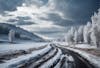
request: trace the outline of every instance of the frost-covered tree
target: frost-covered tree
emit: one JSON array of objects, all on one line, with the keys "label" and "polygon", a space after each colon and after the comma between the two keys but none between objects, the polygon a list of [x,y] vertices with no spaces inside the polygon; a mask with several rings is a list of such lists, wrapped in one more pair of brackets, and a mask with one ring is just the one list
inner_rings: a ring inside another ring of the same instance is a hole
[{"label": "frost-covered tree", "polygon": [[74,42],[74,30],[75,32],[74,27],[70,27],[72,28],[67,32],[66,39],[66,41],[71,44],[72,43]]},{"label": "frost-covered tree", "polygon": [[92,33],[93,31],[96,38],[95,45],[96,43],[97,47],[100,47],[100,8],[98,12],[99,13],[93,13],[95,14],[91,17],[92,23]]},{"label": "frost-covered tree", "polygon": [[71,35],[74,35],[75,29],[75,27],[71,27],[70,32]]},{"label": "frost-covered tree", "polygon": [[73,42],[78,43],[83,42],[88,44],[97,45],[95,46],[100,47],[100,8],[98,12],[99,13],[94,13],[94,14],[91,18],[91,22],[87,22],[87,24],[83,26],[79,26],[79,27],[80,28],[76,29],[72,27],[71,28],[68,32],[67,34],[67,38],[68,42]]},{"label": "frost-covered tree", "polygon": [[84,38],[84,42],[89,44],[90,42],[90,37],[91,29],[92,25],[91,22],[88,22],[86,26],[84,26],[84,35],[83,33]]},{"label": "frost-covered tree", "polygon": [[97,45],[95,46],[100,47],[100,31],[97,26],[94,26],[92,27],[91,36],[92,34],[91,39],[94,45]]},{"label": "frost-covered tree", "polygon": [[[67,33],[66,38],[66,42],[67,40],[68,44],[71,44],[73,40],[73,39],[70,33]],[[68,30],[68,32],[69,32],[69,31]]]},{"label": "frost-covered tree", "polygon": [[77,45],[78,41],[78,31],[76,30],[74,34],[74,41]]},{"label": "frost-covered tree", "polygon": [[8,36],[9,34],[9,42],[13,43],[15,36],[15,31],[12,29],[10,30]]},{"label": "frost-covered tree", "polygon": [[96,45],[94,46],[98,45],[95,43],[97,42],[95,32],[93,28],[92,28],[90,36],[91,40],[91,45]]},{"label": "frost-covered tree", "polygon": [[98,13],[93,13],[95,14],[91,17],[92,23],[92,24],[98,26],[99,28],[100,22],[100,10],[99,8]]},{"label": "frost-covered tree", "polygon": [[83,30],[84,26],[80,26],[78,30],[78,42],[81,42],[82,43],[84,39],[83,36]]}]

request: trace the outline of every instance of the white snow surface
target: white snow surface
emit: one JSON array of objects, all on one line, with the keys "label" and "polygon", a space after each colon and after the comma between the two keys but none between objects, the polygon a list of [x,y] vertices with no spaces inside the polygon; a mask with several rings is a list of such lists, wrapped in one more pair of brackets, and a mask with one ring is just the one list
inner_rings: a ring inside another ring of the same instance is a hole
[{"label": "white snow surface", "polygon": [[60,68],[61,62],[61,61],[64,57],[66,55],[61,55],[60,61],[58,63],[54,68]]},{"label": "white snow surface", "polygon": [[[90,54],[84,51],[72,48],[68,47],[64,47],[67,45],[62,45],[64,44],[60,43],[60,47],[63,47],[70,50],[75,52],[79,54],[86,59],[92,64],[94,65],[98,68],[100,68],[100,57]],[[77,44],[77,47],[82,48],[95,48],[95,46],[92,47],[92,46],[85,44],[87,45],[83,44]],[[72,44],[71,46],[73,46]],[[58,45],[59,45],[59,44],[58,43]]]},{"label": "white snow surface", "polygon": [[88,44],[76,44],[75,47],[80,48],[88,48],[88,49],[92,48],[96,48],[96,46],[92,46]]},{"label": "white snow surface", "polygon": [[64,46],[68,46],[68,43],[66,42],[62,42],[58,41],[60,42],[56,41],[52,41],[52,43],[57,45],[60,44]]},{"label": "white snow surface", "polygon": [[59,48],[58,51],[56,55],[51,59],[41,66],[40,68],[49,68],[53,63],[54,62],[61,57],[62,53],[62,52]]},{"label": "white snow surface", "polygon": [[74,58],[70,55],[68,56],[66,56],[68,60],[69,61],[74,62]]},{"label": "white snow surface", "polygon": [[15,65],[19,65],[24,63],[25,62],[29,62],[27,61],[39,55],[41,55],[50,50],[51,48],[52,47],[48,46],[45,48],[40,50],[34,51],[30,54],[20,56],[17,58],[16,58],[6,61],[6,63],[4,63],[0,64],[0,67],[4,68],[8,68],[9,66],[14,64]]},{"label": "white snow surface", "polygon": [[7,52],[12,52],[16,50],[26,50],[30,48],[36,48],[46,45],[48,43],[40,42],[25,42],[23,43],[15,43],[17,44],[6,43],[0,44],[0,54],[3,53],[3,54]]},{"label": "white snow surface", "polygon": [[79,54],[86,59],[92,64],[96,66],[98,67],[96,68],[100,68],[100,57],[95,56],[91,54],[87,53],[84,51],[71,48],[67,47],[67,49],[71,50]]}]

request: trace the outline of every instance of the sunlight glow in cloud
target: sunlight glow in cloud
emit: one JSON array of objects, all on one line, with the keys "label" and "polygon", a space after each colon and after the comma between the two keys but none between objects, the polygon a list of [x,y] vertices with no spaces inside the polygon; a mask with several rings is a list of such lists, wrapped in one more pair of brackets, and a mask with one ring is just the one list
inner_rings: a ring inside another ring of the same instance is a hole
[{"label": "sunlight glow in cloud", "polygon": [[[30,17],[30,19],[28,20],[24,20],[26,21],[30,21],[35,23],[37,24],[29,25],[30,26],[26,25],[21,26],[23,25],[18,25],[21,27],[30,31],[31,31],[36,28],[37,28],[36,31],[39,27],[39,29],[42,28],[45,30],[47,28],[51,28],[52,30],[52,26],[53,27],[57,29],[62,28],[62,26],[56,25],[55,26],[55,22],[54,22],[51,20],[52,21],[48,20],[50,21],[41,19],[39,18],[44,18],[48,19],[50,17],[47,15],[51,14],[55,14],[59,15],[62,19],[67,19],[69,18],[65,18],[63,13],[56,10],[55,5],[53,1],[54,0],[49,0],[47,4],[45,5],[42,4],[42,2],[39,2],[42,0],[32,0],[30,1],[26,0],[25,3],[21,4],[23,5],[16,8],[18,9],[14,11],[9,11],[11,12],[8,11],[4,12],[8,15],[4,16],[0,16],[1,21],[0,19],[1,22],[5,22],[10,19],[13,19],[18,20],[17,16],[18,17]],[[14,22],[11,24],[15,24],[18,22]],[[12,23],[10,22],[9,22],[7,23]],[[31,3],[33,4],[28,4]],[[41,5],[43,6],[40,6]]]}]

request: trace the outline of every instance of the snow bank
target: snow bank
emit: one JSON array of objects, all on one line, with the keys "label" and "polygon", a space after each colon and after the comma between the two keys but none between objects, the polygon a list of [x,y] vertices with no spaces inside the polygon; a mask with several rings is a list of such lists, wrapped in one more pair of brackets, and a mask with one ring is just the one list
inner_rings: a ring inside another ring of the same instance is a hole
[{"label": "snow bank", "polygon": [[92,48],[96,48],[96,46],[92,46],[88,44],[76,44],[75,47],[80,48],[88,48],[88,49]]},{"label": "snow bank", "polygon": [[68,46],[68,43],[66,42],[62,42],[58,41],[60,42],[54,41],[50,43],[53,43],[51,44],[59,45]]},{"label": "snow bank", "polygon": [[8,43],[4,44],[0,44],[0,54],[3,53],[3,54],[7,52],[12,52],[16,50],[24,50],[32,48],[36,48],[46,45],[48,43],[44,43],[40,42],[42,43],[38,42],[40,43],[30,42],[23,42],[25,43],[16,44],[12,44]]},{"label": "snow bank", "polygon": [[96,68],[100,68],[100,57],[95,56],[91,54],[87,53],[83,51],[71,48],[66,48],[73,51],[79,54],[89,61],[90,63],[96,66],[98,67]]},{"label": "snow bank", "polygon": [[29,61],[29,60],[34,58],[35,57],[39,55],[41,55],[45,53],[51,49],[51,46],[47,46],[46,48],[40,50],[34,51],[30,54],[25,55],[21,56],[20,56],[17,58],[6,61],[6,63],[4,63],[0,64],[0,67],[5,68],[12,68],[8,66],[14,66],[12,65],[17,66],[24,63]]},{"label": "snow bank", "polygon": [[56,55],[45,63],[46,64],[44,64],[39,68],[48,68],[52,65],[53,65],[54,62],[61,57],[62,52],[59,48],[58,51]]},{"label": "snow bank", "polygon": [[61,55],[60,61],[58,63],[54,68],[60,68],[61,62],[61,61],[64,57],[66,55]]}]

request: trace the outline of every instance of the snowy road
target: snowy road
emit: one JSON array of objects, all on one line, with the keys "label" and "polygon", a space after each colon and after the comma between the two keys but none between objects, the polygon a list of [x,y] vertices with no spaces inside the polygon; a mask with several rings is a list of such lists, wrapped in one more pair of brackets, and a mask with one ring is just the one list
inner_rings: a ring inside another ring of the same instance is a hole
[{"label": "snowy road", "polygon": [[[65,48],[59,46],[59,44],[48,44],[48,45],[41,48],[40,47],[34,51],[31,52],[26,54],[19,55],[16,57],[9,59],[4,63],[0,63],[0,68],[2,65],[2,68],[97,68],[91,64],[85,59],[78,54],[72,51]],[[10,56],[13,57],[13,55]]]},{"label": "snowy road", "polygon": [[[75,61],[71,62],[73,64],[75,65],[71,68],[95,68],[95,66],[94,66],[88,62],[88,61],[78,54],[65,48],[61,48],[60,46],[61,51],[62,49],[63,54],[68,54],[72,56],[74,60]],[[70,64],[70,60],[69,63]]]}]

